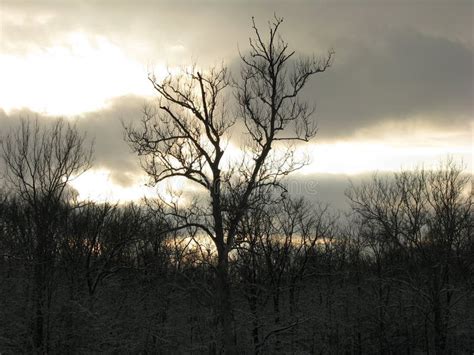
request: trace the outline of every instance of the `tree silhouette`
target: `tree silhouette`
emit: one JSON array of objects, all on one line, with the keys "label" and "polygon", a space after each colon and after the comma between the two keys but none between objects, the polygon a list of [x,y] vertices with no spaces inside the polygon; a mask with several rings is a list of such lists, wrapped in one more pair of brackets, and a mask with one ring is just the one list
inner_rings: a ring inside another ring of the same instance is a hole
[{"label": "tree silhouette", "polygon": [[1,143],[1,152],[5,168],[5,180],[9,190],[17,196],[26,212],[22,239],[26,241],[25,247],[29,253],[27,259],[32,265],[31,271],[34,276],[34,350],[39,353],[47,353],[49,345],[49,309],[51,302],[56,253],[59,242],[58,230],[68,208],[67,185],[71,179],[87,170],[90,166],[92,149],[88,149],[85,143],[85,137],[80,135],[74,127],[62,120],[58,120],[48,126],[41,126],[38,121],[22,120],[19,128],[4,137]]},{"label": "tree silhouette", "polygon": [[[238,226],[246,212],[260,200],[262,195],[267,195],[283,187],[281,179],[305,163],[295,158],[293,141],[307,141],[315,135],[316,129],[312,116],[314,109],[299,100],[300,93],[313,75],[324,72],[330,67],[333,56],[333,51],[323,58],[294,58],[295,52],[288,49],[288,45],[278,33],[283,19],[276,17],[269,24],[269,35],[266,39],[252,20],[254,35],[249,41],[250,49],[249,54],[241,54],[240,80],[233,82],[226,67],[218,67],[202,72],[195,66],[178,75],[168,75],[161,83],[151,74],[149,78],[159,96],[158,109],[145,108],[140,127],[126,127],[126,135],[132,149],[142,157],[142,165],[154,184],[175,177],[183,177],[204,189],[209,197],[204,201],[193,201],[183,212],[178,203],[170,203],[163,200],[164,211],[173,216],[177,223],[169,230],[196,229],[213,241],[218,256],[215,267],[216,279],[217,306],[222,330],[222,344],[226,353],[232,353],[234,348],[232,305],[229,277],[229,254],[234,247]],[[242,148],[243,158],[225,166],[223,157],[235,123],[243,124],[246,140]],[[235,114],[230,113],[231,103],[227,94],[232,88],[237,108]],[[278,151],[273,149],[279,143]]]},{"label": "tree silhouette", "polygon": [[[424,324],[426,334],[432,330],[435,353],[445,353],[449,342],[449,329],[454,308],[472,293],[472,282],[469,270],[472,266],[473,259],[465,256],[464,251],[472,249],[472,198],[466,191],[470,178],[454,161],[449,160],[435,170],[422,169],[413,172],[405,171],[396,174],[390,179],[374,176],[373,180],[357,186],[351,186],[347,193],[352,205],[353,210],[363,223],[361,234],[367,241],[377,263],[378,276],[381,282],[377,292],[387,299],[390,285],[384,278],[388,278],[409,294],[414,294],[415,298],[421,300],[418,306],[425,314],[428,322]],[[383,352],[388,342],[383,329],[390,320],[385,319],[384,315],[380,314],[380,334],[384,337],[380,351]],[[394,266],[390,259],[396,258],[398,265]],[[380,310],[387,305],[380,305]]]}]

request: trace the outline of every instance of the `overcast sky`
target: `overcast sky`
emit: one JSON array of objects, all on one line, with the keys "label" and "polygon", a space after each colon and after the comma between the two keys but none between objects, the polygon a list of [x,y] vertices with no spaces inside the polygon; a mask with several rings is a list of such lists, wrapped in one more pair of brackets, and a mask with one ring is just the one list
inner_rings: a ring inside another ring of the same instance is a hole
[{"label": "overcast sky", "polygon": [[224,62],[231,68],[239,67],[238,50],[245,51],[251,34],[251,16],[255,16],[258,25],[263,28],[274,13],[285,18],[281,34],[300,55],[323,54],[333,48],[336,53],[333,67],[308,85],[303,97],[317,105],[316,117],[319,129],[317,136],[306,148],[313,161],[295,177],[295,181],[318,181],[316,197],[341,205],[348,176],[409,168],[419,164],[432,164],[450,154],[472,170],[473,128],[473,1],[289,1],[150,1],[84,1],[0,0],[0,131],[4,132],[22,116],[38,114],[41,120],[56,115],[76,119],[77,125],[95,139],[95,168],[76,185],[81,194],[99,198],[133,199],[146,192],[137,161],[123,141],[121,120],[130,121],[140,118],[141,108],[154,94],[147,79],[147,73],[152,67],[158,74],[166,69],[195,62],[203,68]]}]

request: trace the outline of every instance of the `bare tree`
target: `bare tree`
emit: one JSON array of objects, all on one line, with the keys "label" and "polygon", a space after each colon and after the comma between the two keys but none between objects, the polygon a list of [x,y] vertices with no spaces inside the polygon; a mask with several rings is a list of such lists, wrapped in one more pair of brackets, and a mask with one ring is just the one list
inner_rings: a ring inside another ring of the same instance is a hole
[{"label": "bare tree", "polygon": [[130,246],[138,243],[138,235],[144,234],[141,227],[146,225],[144,214],[140,208],[132,204],[125,206],[112,205],[107,203],[97,205],[90,203],[77,209],[69,217],[67,237],[62,240],[61,248],[65,262],[65,269],[69,271],[71,279],[79,272],[84,277],[89,297],[89,309],[93,308],[94,297],[99,286],[103,283],[105,279],[117,273],[122,266],[117,262]]},{"label": "bare tree", "polygon": [[[142,156],[142,165],[154,184],[170,178],[183,177],[205,190],[208,198],[205,202],[195,203],[184,213],[177,208],[171,208],[169,213],[180,218],[174,229],[196,228],[213,241],[218,256],[215,264],[217,300],[222,330],[222,339],[225,352],[232,353],[235,347],[232,329],[232,306],[228,267],[230,251],[234,248],[238,226],[247,210],[258,202],[262,194],[267,194],[282,186],[281,179],[305,163],[296,159],[291,141],[307,141],[315,135],[316,128],[312,119],[313,110],[297,98],[312,75],[323,72],[330,67],[333,56],[332,52],[322,59],[312,58],[294,59],[294,52],[288,49],[288,44],[278,35],[283,19],[276,17],[269,24],[268,39],[264,37],[253,21],[254,37],[250,39],[250,50],[248,54],[241,54],[242,65],[240,80],[233,85],[227,68],[221,67],[205,71],[198,70],[195,66],[180,75],[170,75],[160,82],[151,74],[149,78],[159,96],[159,109],[145,109],[140,128],[126,127],[127,138],[133,150]],[[244,158],[225,167],[223,157],[232,132],[232,128],[238,119],[243,124],[247,141],[243,148]],[[229,113],[226,93],[233,86],[238,109],[234,116]],[[272,148],[279,144],[278,152]]]},{"label": "bare tree", "polygon": [[[371,182],[351,187],[348,193],[354,211],[360,218],[364,226],[362,232],[376,261],[380,283],[386,283],[387,279],[394,282],[419,299],[418,307],[426,316],[425,334],[433,334],[432,339],[425,335],[428,352],[433,342],[435,353],[445,353],[448,349],[450,332],[455,326],[451,325],[453,312],[458,305],[472,293],[472,259],[463,253],[472,246],[472,198],[467,192],[470,178],[453,161],[449,160],[438,169],[396,173],[390,180],[375,176]],[[379,315],[382,329],[388,322],[384,315]],[[389,294],[380,287],[378,292],[383,300]],[[398,261],[397,269],[393,270],[394,263],[390,259],[395,257]],[[381,280],[382,275],[386,275],[385,280]]]},{"label": "bare tree", "polygon": [[53,284],[53,276],[58,234],[58,226],[67,208],[66,199],[66,194],[68,183],[72,178],[84,172],[90,165],[92,150],[86,146],[85,137],[80,135],[74,127],[60,119],[43,128],[37,121],[22,120],[18,128],[5,136],[1,142],[1,150],[5,171],[5,180],[7,185],[13,193],[17,195],[29,215],[28,221],[29,225],[27,230],[29,243],[35,294],[34,308],[34,351],[41,353],[48,353],[49,325],[48,311],[51,303]]},{"label": "bare tree", "polygon": [[[270,341],[274,342],[272,351],[281,353],[283,346],[280,340],[280,334],[291,332],[291,342],[302,320],[298,313],[298,301],[303,282],[308,275],[308,261],[317,254],[317,241],[332,235],[331,230],[335,222],[328,212],[328,207],[320,204],[314,206],[302,198],[294,199],[286,196],[283,200],[271,205],[264,199],[259,206],[248,211],[240,224],[237,241],[237,247],[238,259],[234,262],[244,294],[249,306],[252,326],[252,337],[255,353],[271,348]],[[263,321],[260,313],[265,308],[270,300],[272,312],[269,330],[262,336]],[[283,302],[285,295],[288,301],[288,308]]]}]

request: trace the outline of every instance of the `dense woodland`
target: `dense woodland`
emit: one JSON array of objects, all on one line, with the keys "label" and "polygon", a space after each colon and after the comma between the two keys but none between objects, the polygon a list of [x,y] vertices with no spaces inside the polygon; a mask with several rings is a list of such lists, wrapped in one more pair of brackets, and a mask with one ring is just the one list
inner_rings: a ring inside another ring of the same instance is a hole
[{"label": "dense woodland", "polygon": [[[471,354],[474,350],[474,250],[471,177],[450,159],[435,169],[423,169],[376,176],[358,185],[348,185],[347,198],[351,213],[336,213],[329,206],[288,195],[285,186],[288,175],[306,164],[296,158],[293,142],[304,144],[317,134],[311,108],[298,97],[307,80],[331,67],[333,52],[322,58],[295,58],[277,32],[283,19],[275,17],[265,38],[254,24],[249,53],[241,54],[242,64],[239,80],[231,78],[226,67],[200,72],[194,67],[180,76],[171,75],[160,82],[151,74],[150,79],[160,98],[156,108],[144,108],[140,126],[125,126],[125,136],[153,185],[170,178],[185,178],[204,192],[183,204],[179,198],[170,201],[159,197],[130,204],[113,204],[79,200],[69,182],[92,166],[93,151],[84,135],[66,121],[22,121],[1,139],[0,238],[0,353],[67,354],[71,353],[232,354],[312,353],[317,354]],[[226,166],[222,161],[232,129],[243,129],[245,157]]]},{"label": "dense woodland", "polygon": [[[353,212],[347,216],[335,215],[328,207],[289,197],[267,198],[248,211],[239,225],[236,245],[230,256],[232,328],[238,353],[407,353],[470,353],[474,348],[474,310],[473,283],[474,247],[472,206],[469,177],[450,161],[437,169],[397,173],[392,176],[376,177],[360,185],[349,187],[347,194]],[[61,122],[43,133],[36,124],[25,122],[13,138],[40,145],[33,155],[26,155],[25,145],[4,145],[10,167],[0,201],[0,349],[2,353],[86,353],[103,352],[128,353],[219,353],[221,345],[215,295],[215,251],[206,238],[193,228],[170,231],[173,221],[151,200],[141,204],[117,205],[75,201],[74,192],[67,189],[68,173],[88,165],[81,138],[74,129]],[[29,164],[31,176],[17,174]],[[55,146],[64,150],[54,152],[47,149]],[[67,159],[45,159],[50,155]]]}]

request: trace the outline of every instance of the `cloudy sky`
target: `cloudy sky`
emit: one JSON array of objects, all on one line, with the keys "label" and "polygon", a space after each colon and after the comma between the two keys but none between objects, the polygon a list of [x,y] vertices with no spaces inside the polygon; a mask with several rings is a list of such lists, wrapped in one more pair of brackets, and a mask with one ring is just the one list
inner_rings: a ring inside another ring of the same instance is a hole
[{"label": "cloudy sky", "polygon": [[305,192],[307,184],[313,198],[331,202],[341,208],[348,177],[356,180],[374,171],[394,171],[422,164],[431,165],[450,155],[464,164],[469,172],[473,167],[473,49],[473,1],[421,1],[395,0],[273,1],[229,0],[211,1],[93,0],[0,0],[0,132],[5,132],[22,117],[37,115],[42,120],[60,116],[75,120],[79,128],[95,139],[94,168],[73,182],[81,195],[99,200],[110,199],[130,200],[153,192],[143,186],[145,180],[135,157],[124,142],[121,121],[130,122],[139,119],[143,105],[156,97],[146,76],[151,67],[158,76],[167,69],[196,63],[203,68],[224,62],[231,68],[239,67],[238,50],[245,51],[251,34],[251,15],[263,29],[274,13],[285,18],[281,34],[300,55],[323,54],[332,48],[336,53],[333,68],[310,82],[304,93],[305,98],[317,106],[318,135],[304,149],[311,157],[311,163],[294,177],[293,189]]}]

